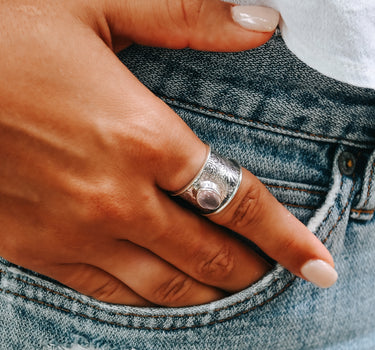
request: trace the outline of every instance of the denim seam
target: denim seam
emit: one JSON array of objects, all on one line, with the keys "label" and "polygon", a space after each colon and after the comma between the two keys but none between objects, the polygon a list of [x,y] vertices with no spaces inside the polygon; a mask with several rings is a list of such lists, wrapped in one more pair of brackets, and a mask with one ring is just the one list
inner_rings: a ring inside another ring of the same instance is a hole
[{"label": "denim seam", "polygon": [[[173,327],[168,328],[158,327],[139,327],[127,325],[114,321],[110,321],[90,316],[80,313],[75,313],[70,310],[47,302],[32,298],[26,296],[21,294],[0,288],[0,292],[3,292],[7,294],[11,294],[17,297],[61,311],[95,321],[108,324],[131,329],[146,330],[161,330],[168,331],[190,329],[200,328],[202,327],[209,326],[225,322],[240,316],[248,313],[270,302],[285,291],[286,289],[290,287],[297,277],[293,277],[283,288],[268,299],[259,304],[254,306],[250,309],[239,312],[234,315],[230,317],[209,322],[210,323],[189,326]],[[174,317],[188,317],[205,315],[211,312],[206,312],[193,315],[174,315]],[[155,318],[159,317],[164,318],[169,318],[173,316],[166,315],[154,316],[150,315],[147,317],[151,317]],[[247,301],[248,299],[245,300],[221,309],[219,311],[241,303]],[[133,315],[135,316],[144,318],[144,315]],[[257,295],[266,291],[264,290],[253,295]],[[213,312],[217,312],[219,310],[213,310]],[[92,305],[86,304],[90,307]],[[123,316],[129,316],[128,314]],[[277,280],[273,281],[276,282]]]},{"label": "denim seam", "polygon": [[296,191],[305,192],[311,194],[324,195],[328,192],[324,191],[308,190],[306,189],[294,188],[286,186],[278,185],[269,185],[267,184],[264,186],[272,188],[277,188],[289,190]]},{"label": "denim seam", "polygon": [[[200,313],[189,314],[183,315],[142,315],[134,313],[109,312],[99,307],[89,303],[86,303],[78,299],[44,286],[33,282],[30,282],[19,277],[9,276],[16,280],[25,284],[45,290],[51,293],[65,298],[72,301],[80,303],[82,305],[87,306],[96,310],[101,311],[107,312],[109,315],[118,316],[145,317],[143,318],[175,318],[192,317],[206,315],[212,312],[219,312],[227,309],[231,307],[236,306],[254,297],[259,295],[265,291],[265,289],[257,292],[253,294],[249,297],[244,300],[233,303],[224,307]],[[25,299],[34,300],[33,298],[30,298],[11,291],[2,289],[0,287],[0,290],[17,296],[24,297]],[[280,280],[277,277],[271,284],[267,286],[266,290],[267,289]],[[0,273],[6,275],[10,275],[5,271],[0,269]],[[40,300],[41,305],[42,303],[49,304]]]},{"label": "denim seam", "polygon": [[[318,229],[324,225],[329,218],[332,212],[332,210],[335,204],[333,203],[330,208],[329,208],[325,217],[321,222],[317,228],[316,227],[316,231],[318,231]],[[340,189],[341,190],[342,190],[343,182],[343,178],[341,178]],[[330,235],[330,234],[331,233],[327,234]]]},{"label": "denim seam", "polygon": [[[217,320],[204,324],[188,326],[164,328],[160,327],[141,327],[131,326],[112,321],[109,321],[93,317],[80,313],[75,313],[68,309],[63,308],[43,301],[28,297],[24,295],[0,288],[0,292],[13,295],[29,301],[44,305],[52,308],[99,322],[133,329],[150,330],[165,330],[163,331],[190,329],[203,327],[221,323],[235,318],[248,313],[272,301],[290,287],[297,277],[293,277],[283,288],[272,296],[261,303],[250,308],[223,319]],[[218,312],[243,303],[249,300],[255,296],[265,292],[272,284],[276,283],[280,279],[276,279],[272,283],[264,289],[243,300],[230,305],[207,312],[199,313],[188,315],[148,315],[132,314],[110,313],[111,314],[121,316],[131,316],[143,318],[180,318],[198,316],[204,315],[209,313]],[[349,194],[348,199],[336,221],[325,238],[321,242],[325,244],[337,226],[344,216],[344,213],[349,205],[351,197],[355,187],[355,182],[353,179],[353,184]],[[76,301],[86,306],[92,307],[100,311],[106,311],[96,306],[83,302],[78,299],[60,293],[43,286],[34,283],[28,282],[16,277],[15,279],[49,291],[55,294],[60,295],[71,300]],[[332,207],[327,213],[326,217],[322,223],[326,221],[332,212]],[[342,188],[343,182],[343,178],[339,187]],[[7,274],[6,272],[0,269],[1,273]]]},{"label": "denim seam", "polygon": [[280,202],[282,205],[295,208],[300,208],[312,210],[316,210],[317,208],[315,207],[303,205],[293,204],[282,202]]},{"label": "denim seam", "polygon": [[[342,210],[339,215],[337,220],[335,224],[331,229],[327,236],[322,240],[322,243],[325,244],[331,235],[332,233],[339,223],[344,216],[344,214],[350,202],[351,196],[355,188],[356,181],[354,179],[354,174],[353,176],[353,184],[350,191],[347,202]],[[326,221],[332,211],[332,208],[331,208],[328,213],[327,218],[323,221]],[[342,188],[343,182],[343,178],[340,187],[341,190]]]},{"label": "denim seam", "polygon": [[365,202],[363,206],[363,207],[367,207],[365,206],[367,205],[370,198],[370,193],[371,189],[372,179],[374,173],[375,165],[375,160],[372,165],[372,167],[369,180],[368,187],[367,197]]},{"label": "denim seam", "polygon": [[180,108],[184,106],[197,109],[208,112],[215,113],[234,119],[244,120],[244,121],[258,125],[273,128],[271,129],[281,130],[293,133],[296,135],[301,135],[318,138],[328,142],[332,140],[339,142],[347,142],[351,143],[355,145],[360,145],[363,147],[365,143],[369,147],[373,144],[366,141],[358,141],[345,138],[341,137],[328,136],[319,134],[311,133],[300,130],[290,128],[281,126],[274,124],[263,122],[248,118],[221,111],[215,109],[202,106],[190,102],[178,100],[179,99],[169,97],[164,95],[155,94],[159,97],[168,103],[168,100],[170,103],[177,102]]}]

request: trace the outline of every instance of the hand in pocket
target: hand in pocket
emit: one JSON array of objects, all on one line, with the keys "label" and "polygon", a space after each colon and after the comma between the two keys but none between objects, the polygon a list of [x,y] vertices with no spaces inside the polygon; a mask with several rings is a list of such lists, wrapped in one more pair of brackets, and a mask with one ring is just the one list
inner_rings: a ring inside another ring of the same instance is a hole
[{"label": "hand in pocket", "polygon": [[269,269],[269,265],[249,248],[227,233],[226,227],[252,240],[268,254],[297,275],[308,277],[315,273],[333,276],[331,256],[313,234],[276,201],[253,175],[245,170],[242,183],[235,198],[223,212],[210,217],[210,221],[178,205],[168,194],[183,187],[194,177],[204,162],[207,148],[173,111],[151,93],[121,64],[112,51],[136,43],[174,48],[190,47],[195,49],[233,51],[255,47],[267,41],[272,34],[245,30],[231,20],[231,5],[215,1],[67,1],[58,3],[44,0],[33,3],[17,0],[0,4],[1,42],[0,73],[3,83],[0,88],[0,238],[0,255],[12,262],[49,276],[78,291],[107,302],[144,306],[149,305],[179,306],[205,303],[244,288],[258,279]]}]

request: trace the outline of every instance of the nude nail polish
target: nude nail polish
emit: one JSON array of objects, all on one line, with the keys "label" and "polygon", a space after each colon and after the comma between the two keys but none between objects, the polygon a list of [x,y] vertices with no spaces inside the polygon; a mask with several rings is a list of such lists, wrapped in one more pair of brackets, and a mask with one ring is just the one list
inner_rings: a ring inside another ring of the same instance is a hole
[{"label": "nude nail polish", "polygon": [[329,264],[322,260],[310,260],[302,266],[301,271],[302,274],[305,279],[311,282],[317,286],[323,288],[328,288],[332,286],[336,282],[338,275],[335,269]]},{"label": "nude nail polish", "polygon": [[232,12],[232,17],[234,21],[246,29],[261,32],[270,32],[274,31],[278,24],[279,20],[279,13],[275,10],[271,8],[258,6],[243,6],[239,5],[237,6],[233,6],[231,10]]}]

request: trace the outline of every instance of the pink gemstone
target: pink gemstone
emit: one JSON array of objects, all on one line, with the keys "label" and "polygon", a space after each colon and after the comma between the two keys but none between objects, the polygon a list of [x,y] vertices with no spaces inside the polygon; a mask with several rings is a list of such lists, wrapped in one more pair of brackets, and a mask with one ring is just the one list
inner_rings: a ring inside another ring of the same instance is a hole
[{"label": "pink gemstone", "polygon": [[211,189],[207,189],[201,188],[203,189],[198,190],[196,198],[199,205],[204,209],[209,210],[213,210],[217,209],[220,205],[221,204],[221,200],[220,196],[215,190]]}]

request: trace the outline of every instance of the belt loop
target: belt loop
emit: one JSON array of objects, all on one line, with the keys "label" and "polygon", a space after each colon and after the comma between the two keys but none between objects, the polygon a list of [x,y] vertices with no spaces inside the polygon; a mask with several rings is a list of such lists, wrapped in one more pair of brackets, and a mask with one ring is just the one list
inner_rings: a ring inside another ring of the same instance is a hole
[{"label": "belt loop", "polygon": [[351,212],[351,217],[355,219],[366,220],[371,220],[374,214],[375,210],[375,150],[369,158],[365,171],[365,175],[364,175],[362,191],[360,195],[360,198],[355,207]]}]

